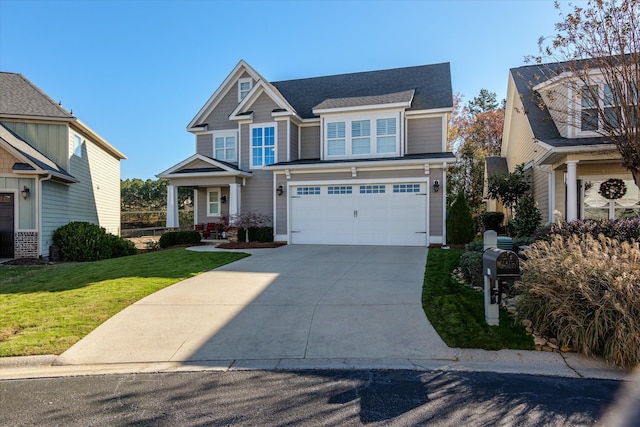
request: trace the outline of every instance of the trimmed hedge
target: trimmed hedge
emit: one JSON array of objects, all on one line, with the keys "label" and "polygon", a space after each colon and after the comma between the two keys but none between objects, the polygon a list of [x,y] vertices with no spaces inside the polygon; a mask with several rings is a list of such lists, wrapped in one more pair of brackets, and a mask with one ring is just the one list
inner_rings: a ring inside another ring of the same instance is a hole
[{"label": "trimmed hedge", "polygon": [[[273,227],[266,226],[264,227],[248,227],[248,233],[249,241],[268,242],[274,242]],[[246,234],[247,229],[243,228],[238,228],[237,233],[238,242],[246,242]]]},{"label": "trimmed hedge", "polygon": [[52,242],[59,248],[60,259],[64,261],[73,261],[80,262],[93,261],[118,257],[132,255],[137,253],[135,246],[132,242],[125,238],[107,233],[105,229],[97,225],[86,222],[71,222],[59,228],[54,231]]},{"label": "trimmed hedge", "polygon": [[199,232],[195,231],[170,231],[162,234],[159,240],[159,246],[162,248],[167,248],[173,246],[180,245],[199,244],[201,240],[201,236]]}]

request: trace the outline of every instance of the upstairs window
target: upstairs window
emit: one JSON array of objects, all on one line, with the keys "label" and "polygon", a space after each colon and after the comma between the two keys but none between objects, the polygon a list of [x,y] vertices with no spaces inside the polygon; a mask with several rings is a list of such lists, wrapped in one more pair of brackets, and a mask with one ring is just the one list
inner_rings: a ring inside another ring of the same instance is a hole
[{"label": "upstairs window", "polygon": [[[621,111],[619,105],[620,103],[611,89],[609,85],[605,84],[601,85],[584,86],[581,93],[581,130],[595,132],[603,130],[605,121],[611,126],[615,128],[619,127]],[[601,117],[599,110],[604,112],[604,117]]]},{"label": "upstairs window", "polygon": [[214,154],[214,158],[224,161],[231,162],[237,162],[236,139],[236,132],[221,132],[214,134],[214,148],[213,146]]},{"label": "upstairs window", "polygon": [[328,159],[335,158],[349,158],[380,157],[392,155],[399,155],[399,142],[398,121],[397,117],[390,117],[386,114],[377,114],[367,119],[355,116],[353,120],[326,121],[325,136],[326,149],[325,154]]},{"label": "upstairs window", "polygon": [[242,101],[246,96],[248,94],[252,87],[252,82],[251,78],[242,78],[244,79],[239,79],[238,84],[238,102]]},{"label": "upstairs window", "polygon": [[251,126],[251,168],[260,168],[264,166],[270,165],[275,163],[276,155],[276,125],[275,124]]}]

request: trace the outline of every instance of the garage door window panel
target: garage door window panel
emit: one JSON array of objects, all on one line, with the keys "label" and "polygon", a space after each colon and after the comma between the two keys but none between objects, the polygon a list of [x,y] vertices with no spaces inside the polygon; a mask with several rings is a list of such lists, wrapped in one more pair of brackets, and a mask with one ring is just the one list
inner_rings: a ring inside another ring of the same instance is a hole
[{"label": "garage door window panel", "polygon": [[320,195],[320,187],[299,187],[296,189],[296,193],[298,196],[305,195]]},{"label": "garage door window panel", "polygon": [[383,185],[362,185],[364,186],[360,186],[359,190],[360,194],[384,194],[386,191],[386,187]]},{"label": "garage door window panel", "polygon": [[352,186],[329,186],[328,189],[328,193],[329,195],[348,194],[352,194]]},{"label": "garage door window panel", "polygon": [[415,193],[420,192],[420,184],[394,184],[393,187],[393,192],[396,193]]}]

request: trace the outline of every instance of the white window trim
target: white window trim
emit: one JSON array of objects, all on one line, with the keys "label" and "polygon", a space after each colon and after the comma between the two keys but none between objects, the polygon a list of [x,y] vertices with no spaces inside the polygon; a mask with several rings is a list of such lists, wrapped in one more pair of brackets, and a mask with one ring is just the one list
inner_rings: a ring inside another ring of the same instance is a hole
[{"label": "white window trim", "polygon": [[603,111],[609,106],[604,104],[604,87],[607,83],[601,80],[590,82],[590,85],[598,86],[598,97],[597,101],[598,105],[596,108],[598,115],[598,130],[582,130],[582,97],[576,97],[574,111],[578,112],[575,116],[574,126],[576,138],[585,137],[598,137],[603,135],[603,117],[601,117],[600,110]]},{"label": "white window trim", "polygon": [[[225,130],[223,131],[214,131],[212,134],[212,157],[218,160],[229,162],[234,162],[232,163],[238,162],[238,154],[239,150],[238,143],[239,138],[238,137],[238,130]],[[226,160],[226,138],[232,136],[233,136],[235,140],[235,158],[230,160]],[[215,142],[216,138],[225,138],[225,159],[220,159],[215,156],[216,150]]]},{"label": "white window trim", "polygon": [[[208,217],[220,217],[221,213],[221,191],[220,187],[211,187],[213,188],[208,188],[206,189],[207,195],[207,209],[206,207]],[[211,192],[217,192],[218,196],[216,201],[218,206],[218,213],[212,213],[210,209],[211,207]]]},{"label": "white window trim", "polygon": [[[82,139],[81,135],[74,133],[72,139],[72,154],[77,157],[82,158]],[[76,147],[76,138],[78,140],[78,144]]]},{"label": "white window trim", "polygon": [[[264,154],[263,157],[262,165],[256,166],[253,165],[253,153],[252,136],[254,128],[261,128],[274,127],[274,163],[278,163],[278,131],[277,122],[272,122],[268,123],[263,123],[251,124],[249,127],[249,169],[261,169],[266,166],[264,162]],[[264,138],[264,132],[263,135]]]},{"label": "white window trim", "polygon": [[[361,113],[333,115],[323,117],[321,132],[322,149],[322,153],[325,160],[352,159],[358,159],[384,157],[399,157],[401,154],[403,135],[404,119],[401,111],[387,111],[383,112],[365,114]],[[381,153],[377,153],[377,131],[376,120],[381,119],[390,119],[392,118],[396,120],[396,150],[393,152]],[[370,120],[370,152],[367,154],[352,154],[352,121]],[[329,123],[335,123],[338,122],[345,122],[345,155],[328,155],[328,142],[327,140]]]},{"label": "white window trim", "polygon": [[241,95],[242,94],[241,85],[243,83],[249,83],[249,88],[247,92],[247,94],[250,92],[253,87],[252,80],[252,78],[242,78],[240,79],[239,79],[237,84],[238,96],[238,102],[242,102],[243,98]]}]

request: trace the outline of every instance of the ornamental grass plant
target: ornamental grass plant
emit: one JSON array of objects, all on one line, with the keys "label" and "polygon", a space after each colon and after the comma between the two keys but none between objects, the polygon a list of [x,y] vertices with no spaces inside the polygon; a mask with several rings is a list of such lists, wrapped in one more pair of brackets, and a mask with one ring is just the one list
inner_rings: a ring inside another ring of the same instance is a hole
[{"label": "ornamental grass plant", "polygon": [[535,329],[543,335],[557,338],[560,346],[567,346],[587,355],[600,355],[609,363],[624,367],[632,367],[640,363],[640,246],[638,242],[623,242],[600,235],[595,239],[591,234],[564,236],[559,234],[551,236],[549,240],[537,241],[525,252],[527,259],[521,263],[522,279],[515,285],[521,296],[518,307],[520,316],[532,321]]}]

